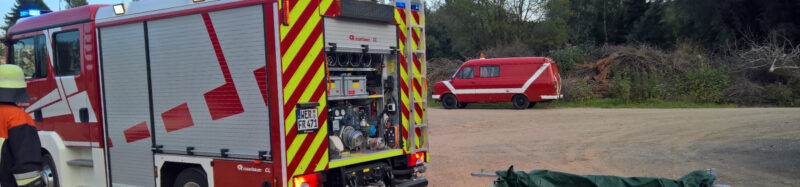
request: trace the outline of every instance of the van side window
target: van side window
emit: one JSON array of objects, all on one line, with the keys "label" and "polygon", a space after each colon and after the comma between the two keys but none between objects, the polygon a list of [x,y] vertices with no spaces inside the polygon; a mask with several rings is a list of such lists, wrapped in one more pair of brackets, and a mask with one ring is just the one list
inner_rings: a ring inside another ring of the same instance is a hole
[{"label": "van side window", "polygon": [[499,66],[481,66],[480,69],[479,76],[482,77],[499,77]]},{"label": "van side window", "polygon": [[54,51],[56,55],[55,59],[55,68],[56,76],[60,76],[79,75],[81,70],[80,42],[80,38],[79,31],[75,30],[76,31],[71,31],[60,33],[55,34],[54,39],[55,42]]},{"label": "van side window", "polygon": [[13,61],[9,63],[19,65],[23,70],[24,75],[26,79],[43,78],[47,76],[47,70],[45,52],[45,42],[44,35],[39,35],[39,36],[18,40],[13,44],[12,59]]},{"label": "van side window", "polygon": [[460,79],[472,79],[474,76],[474,68],[472,67],[464,67],[461,71],[458,77]]}]

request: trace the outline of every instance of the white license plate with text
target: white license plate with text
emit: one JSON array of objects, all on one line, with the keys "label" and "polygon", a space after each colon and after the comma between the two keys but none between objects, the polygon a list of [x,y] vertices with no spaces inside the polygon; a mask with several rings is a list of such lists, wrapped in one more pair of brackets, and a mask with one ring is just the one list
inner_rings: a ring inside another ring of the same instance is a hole
[{"label": "white license plate with text", "polygon": [[317,132],[319,129],[318,115],[318,111],[317,108],[311,108],[307,109],[299,109],[297,112],[297,124],[296,122],[298,134],[299,133],[308,133]]}]

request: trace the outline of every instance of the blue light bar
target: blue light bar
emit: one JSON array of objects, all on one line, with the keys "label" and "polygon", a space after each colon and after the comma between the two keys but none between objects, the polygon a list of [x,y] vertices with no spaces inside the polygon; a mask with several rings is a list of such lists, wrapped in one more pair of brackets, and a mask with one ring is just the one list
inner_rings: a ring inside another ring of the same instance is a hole
[{"label": "blue light bar", "polygon": [[28,9],[30,10],[26,10],[20,11],[20,16],[23,17],[28,17],[37,16],[41,15],[41,11],[38,9]]},{"label": "blue light bar", "polygon": [[[401,8],[406,8],[406,6],[405,2],[397,2],[396,5],[396,7]],[[419,10],[419,6],[421,5],[418,4],[411,4],[411,9],[414,10]]]}]

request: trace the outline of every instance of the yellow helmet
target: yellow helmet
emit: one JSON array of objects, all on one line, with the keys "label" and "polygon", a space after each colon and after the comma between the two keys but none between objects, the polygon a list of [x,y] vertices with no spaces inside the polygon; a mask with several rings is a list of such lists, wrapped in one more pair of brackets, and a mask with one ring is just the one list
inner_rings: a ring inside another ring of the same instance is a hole
[{"label": "yellow helmet", "polygon": [[6,64],[4,65],[0,65],[0,102],[22,102],[30,100],[26,89],[27,85],[23,71],[19,66],[10,64]]}]

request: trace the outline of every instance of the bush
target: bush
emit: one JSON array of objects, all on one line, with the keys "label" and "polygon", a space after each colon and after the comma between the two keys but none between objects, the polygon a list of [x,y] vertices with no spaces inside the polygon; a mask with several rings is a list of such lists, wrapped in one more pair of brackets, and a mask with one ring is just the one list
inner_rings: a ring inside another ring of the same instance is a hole
[{"label": "bush", "polygon": [[630,80],[623,78],[619,76],[613,80],[610,86],[610,93],[612,97],[620,99],[625,102],[629,102],[633,100],[631,92],[631,87],[632,82]]},{"label": "bush", "polygon": [[724,89],[728,88],[729,81],[727,75],[719,68],[712,68],[706,65],[704,65],[697,69],[688,71],[683,77],[676,77],[675,86],[675,91],[687,100],[702,103],[721,103],[724,99]]},{"label": "bush", "polygon": [[551,56],[558,66],[560,71],[563,74],[567,74],[574,68],[575,64],[581,63],[585,62],[588,55],[588,51],[582,47],[576,46],[572,46],[562,49],[551,52]]},{"label": "bush", "polygon": [[787,85],[780,83],[771,83],[766,86],[762,92],[764,97],[779,106],[795,106],[792,88]]},{"label": "bush", "polygon": [[587,82],[580,79],[568,79],[564,82],[566,82],[568,86],[564,89],[568,101],[575,101],[579,102],[592,100],[596,98],[596,96]]},{"label": "bush", "polygon": [[730,87],[726,89],[725,93],[726,97],[726,102],[741,105],[748,106],[763,105],[767,102],[762,93],[764,89],[764,87],[753,81],[749,80],[743,76],[738,77],[738,78],[731,82]]}]

